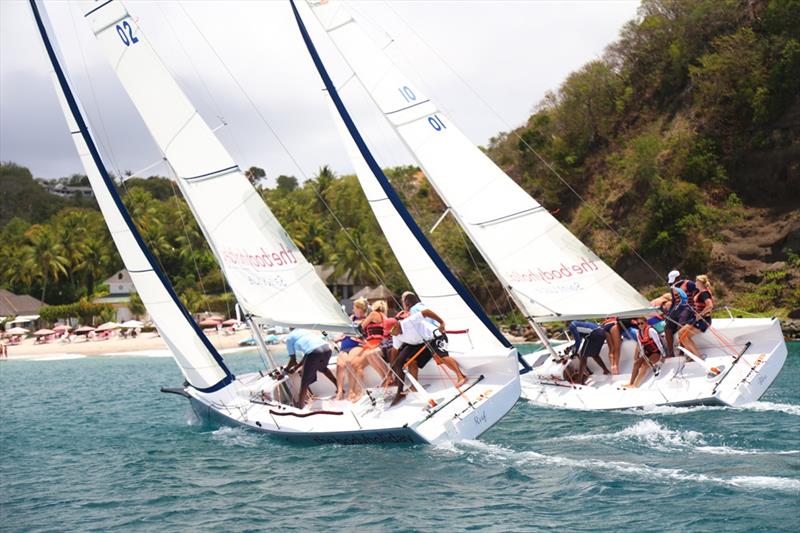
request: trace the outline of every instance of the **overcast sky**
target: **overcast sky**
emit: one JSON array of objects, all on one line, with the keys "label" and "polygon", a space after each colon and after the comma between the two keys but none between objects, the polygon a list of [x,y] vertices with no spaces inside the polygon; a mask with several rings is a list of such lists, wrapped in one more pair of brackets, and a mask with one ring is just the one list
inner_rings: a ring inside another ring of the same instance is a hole
[{"label": "overcast sky", "polygon": [[[378,42],[396,41],[389,49],[393,59],[422,90],[435,100],[476,144],[485,144],[491,136],[524,122],[546,91],[557,89],[569,73],[602,54],[605,47],[616,39],[623,24],[635,16],[639,1],[434,1],[350,2],[351,6]],[[217,133],[240,166],[263,166],[270,179],[282,173],[311,178],[320,165],[329,164],[340,174],[351,170],[320,89],[322,85],[300,38],[287,1],[127,1],[126,5],[201,114],[213,128],[227,122]],[[0,159],[28,166],[37,177],[53,178],[83,172],[54,93],[48,63],[25,0],[0,0]],[[49,1],[46,5],[70,74],[109,167],[116,171],[139,171],[159,160],[158,150],[83,19],[84,2]],[[369,102],[355,93],[348,103],[383,166],[411,162],[398,140],[392,136]],[[344,80],[345,71],[304,5],[300,9],[336,79]],[[472,88],[502,117],[498,118],[472,94]],[[142,174],[165,173],[158,165]],[[260,118],[248,100],[252,100],[269,125]],[[270,131],[274,129],[285,149]]]}]

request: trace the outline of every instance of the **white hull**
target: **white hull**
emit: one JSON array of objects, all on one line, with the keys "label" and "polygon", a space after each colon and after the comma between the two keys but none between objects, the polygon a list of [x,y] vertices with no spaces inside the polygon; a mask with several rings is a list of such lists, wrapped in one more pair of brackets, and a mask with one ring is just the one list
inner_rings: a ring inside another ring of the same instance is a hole
[{"label": "white hull", "polygon": [[[436,400],[436,408],[428,408],[427,397],[419,392],[410,393],[396,406],[390,406],[394,394],[384,397],[384,391],[378,386],[378,375],[367,370],[367,384],[375,404],[365,395],[356,403],[333,399],[334,389],[331,383],[321,375],[311,389],[319,399],[306,409],[298,409],[274,402],[262,402],[254,395],[254,384],[262,378],[258,373],[239,376],[233,383],[214,393],[202,393],[191,387],[184,388],[180,393],[188,397],[195,412],[205,423],[239,426],[267,434],[284,441],[309,444],[351,444],[424,443],[438,444],[476,438],[502,418],[518,400],[520,392],[516,350],[511,350],[506,357],[466,357],[457,359],[469,380],[460,393],[433,362],[420,371],[419,380],[429,397]],[[290,386],[295,395],[299,384],[298,377],[293,374]]]},{"label": "white hull", "polygon": [[[621,386],[629,382],[635,344],[632,340],[623,342],[621,353],[620,374],[615,376],[605,376],[591,358],[587,364],[593,373],[585,385],[573,385],[565,381],[542,378],[536,367],[547,363],[550,358],[546,351],[524,355],[525,359],[535,370],[521,375],[522,398],[539,404],[572,409],[605,410],[671,405],[675,406],[706,404],[737,406],[756,401],[764,394],[782,368],[787,354],[787,349],[778,319],[720,319],[714,318],[713,330],[693,337],[707,365],[723,370],[717,377],[710,377],[705,369],[695,362],[686,362],[684,357],[670,357],[662,364],[659,376],[654,377],[652,371],[648,369],[648,378],[636,389],[625,389]],[[601,357],[610,369],[607,352],[604,347]],[[743,354],[734,365],[735,357],[744,350]],[[557,352],[567,348],[565,344],[558,347]]]}]

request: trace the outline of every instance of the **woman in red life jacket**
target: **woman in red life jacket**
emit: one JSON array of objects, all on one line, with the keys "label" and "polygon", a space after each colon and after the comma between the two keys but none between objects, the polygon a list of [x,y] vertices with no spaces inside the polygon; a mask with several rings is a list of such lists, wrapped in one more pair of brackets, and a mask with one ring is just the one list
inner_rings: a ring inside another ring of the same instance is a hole
[{"label": "woman in red life jacket", "polygon": [[714,306],[712,292],[712,288],[709,279],[706,275],[697,275],[695,283],[697,290],[690,302],[694,313],[694,319],[682,327],[678,332],[678,336],[680,344],[696,356],[701,357],[698,349],[692,338],[697,334],[704,332],[710,327],[712,320],[711,316]]},{"label": "woman in red life jacket", "polygon": [[[367,366],[372,366],[381,377],[385,378],[387,367],[381,356],[381,346],[386,339],[387,305],[385,301],[380,300],[373,303],[371,312],[364,317],[360,324],[366,338],[362,346],[351,351],[346,363],[353,380],[348,398],[352,401],[357,401],[363,394],[364,373]],[[362,305],[366,305],[365,299]]]},{"label": "woman in red life jacket", "polygon": [[637,346],[635,350],[633,370],[632,368],[630,382],[623,388],[634,388],[638,387],[647,375],[647,369],[657,363],[664,355],[664,350],[658,332],[648,324],[647,318],[642,317],[636,321],[638,330],[637,335]]}]

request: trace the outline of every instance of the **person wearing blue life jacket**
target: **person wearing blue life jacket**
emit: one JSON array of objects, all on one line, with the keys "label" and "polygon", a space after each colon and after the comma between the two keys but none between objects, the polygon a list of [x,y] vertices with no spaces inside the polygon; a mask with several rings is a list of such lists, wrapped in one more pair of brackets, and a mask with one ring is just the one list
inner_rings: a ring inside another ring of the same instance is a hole
[{"label": "person wearing blue life jacket", "polygon": [[578,354],[580,350],[581,345],[585,338],[589,334],[600,326],[596,323],[583,321],[574,320],[569,322],[568,329],[574,341],[573,345],[567,349],[574,354]]},{"label": "person wearing blue life jacket", "polygon": [[[579,370],[576,378],[578,383],[585,384],[589,374],[587,371],[587,363],[590,356],[600,366],[605,376],[611,373],[604,363],[600,355],[601,348],[610,340],[610,334],[608,329],[594,323],[586,322],[572,321],[570,324],[570,330],[574,330],[583,338],[583,342],[579,343],[576,336],[575,350],[580,359]],[[579,350],[576,346],[580,346]]]},{"label": "person wearing blue life jacket", "polygon": [[[290,360],[286,367],[286,373],[292,373],[302,366],[301,386],[295,406],[302,409],[306,404],[309,386],[317,381],[317,373],[322,372],[334,385],[338,387],[336,378],[327,366],[332,355],[332,351],[326,340],[318,334],[304,329],[297,328],[291,330],[285,341]],[[297,352],[303,353],[303,359],[298,363],[296,357]]]}]

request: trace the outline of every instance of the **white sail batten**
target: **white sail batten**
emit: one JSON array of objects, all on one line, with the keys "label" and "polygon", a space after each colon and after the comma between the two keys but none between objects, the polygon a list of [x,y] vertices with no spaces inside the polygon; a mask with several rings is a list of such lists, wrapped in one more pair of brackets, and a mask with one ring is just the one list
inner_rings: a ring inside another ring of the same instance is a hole
[{"label": "white sail batten", "polygon": [[560,320],[566,317],[591,317],[645,313],[649,308],[648,301],[607,265],[497,166],[456,127],[441,110],[399,71],[381,49],[374,44],[342,2],[307,0],[312,11],[356,77],[417,161],[434,188],[526,315],[537,321]]},{"label": "white sail batten", "polygon": [[239,302],[247,312],[273,324],[336,330],[351,330],[350,321],[336,300],[247,179],[177,84],[121,1],[87,3],[86,19],[154,139],[178,177],[177,182],[214,252]]},{"label": "white sail batten", "polygon": [[186,380],[194,387],[203,390],[215,389],[229,383],[232,377],[219,355],[182,306],[168,282],[155,264],[122,203],[93,143],[91,134],[76,96],[72,92],[69,81],[61,66],[62,62],[55,42],[51,41],[52,30],[45,12],[37,2],[31,1],[31,7],[53,68],[53,82],[73,140],[110,233],[143,303],[173,355]]}]

